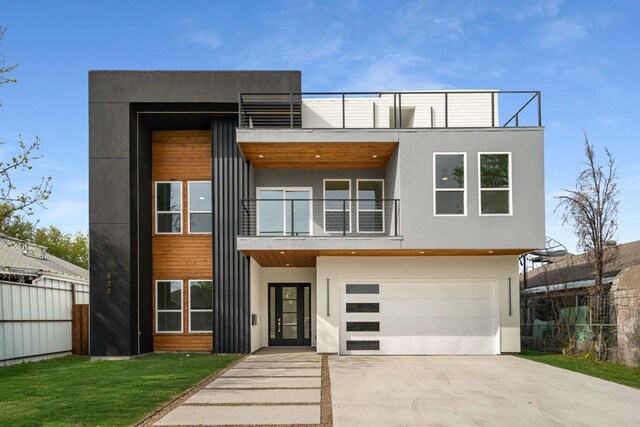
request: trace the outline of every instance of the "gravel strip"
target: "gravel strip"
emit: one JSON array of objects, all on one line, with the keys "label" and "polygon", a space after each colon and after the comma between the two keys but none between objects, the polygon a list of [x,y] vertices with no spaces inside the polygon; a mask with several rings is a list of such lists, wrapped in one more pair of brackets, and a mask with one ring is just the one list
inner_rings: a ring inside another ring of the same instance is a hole
[{"label": "gravel strip", "polygon": [[322,404],[319,402],[295,402],[291,403],[285,402],[268,402],[264,403],[184,403],[180,405],[184,407],[191,406],[204,406],[208,407],[217,406],[318,406]]},{"label": "gravel strip", "polygon": [[322,357],[321,382],[321,427],[333,427],[332,403],[331,390],[330,376],[328,358],[328,354],[323,354]]}]

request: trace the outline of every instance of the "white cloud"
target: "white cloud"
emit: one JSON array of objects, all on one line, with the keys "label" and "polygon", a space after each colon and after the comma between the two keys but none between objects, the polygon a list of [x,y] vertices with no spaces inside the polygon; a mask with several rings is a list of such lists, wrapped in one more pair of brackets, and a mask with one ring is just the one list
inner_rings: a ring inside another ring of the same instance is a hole
[{"label": "white cloud", "polygon": [[517,21],[523,21],[529,19],[552,17],[558,15],[560,11],[560,7],[564,1],[562,0],[526,0],[520,4],[513,4],[516,2],[508,2],[508,5],[504,11],[510,19]]},{"label": "white cloud", "polygon": [[555,50],[564,50],[574,43],[584,39],[589,35],[584,25],[577,20],[564,18],[553,20],[542,25],[539,29],[539,43],[543,48]]},{"label": "white cloud", "polygon": [[217,49],[221,44],[221,40],[217,33],[213,30],[192,30],[185,35],[188,40],[192,42],[197,44],[201,44],[213,49]]}]

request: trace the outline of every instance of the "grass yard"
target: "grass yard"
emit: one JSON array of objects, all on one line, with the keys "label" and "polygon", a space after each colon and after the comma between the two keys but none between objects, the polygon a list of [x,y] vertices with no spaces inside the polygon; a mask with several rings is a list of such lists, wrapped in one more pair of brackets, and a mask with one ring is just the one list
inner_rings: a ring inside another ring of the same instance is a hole
[{"label": "grass yard", "polygon": [[130,360],[110,361],[91,361],[86,357],[73,356],[0,368],[0,426],[124,426],[134,424],[157,409],[160,405],[169,401],[210,375],[225,367],[238,358],[238,356],[217,356],[206,354],[152,354]]},{"label": "grass yard", "polygon": [[640,368],[636,367],[628,367],[623,365],[606,362],[599,362],[592,359],[588,359],[564,355],[530,351],[525,350],[518,356],[523,358],[580,373],[610,381],[640,389]]}]

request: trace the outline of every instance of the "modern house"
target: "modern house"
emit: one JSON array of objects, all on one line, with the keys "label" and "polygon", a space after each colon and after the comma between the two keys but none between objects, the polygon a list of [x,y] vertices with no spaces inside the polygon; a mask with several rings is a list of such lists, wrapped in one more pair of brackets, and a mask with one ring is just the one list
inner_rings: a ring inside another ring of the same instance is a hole
[{"label": "modern house", "polygon": [[520,351],[518,255],[545,246],[543,142],[539,92],[437,91],[353,93],[302,93],[300,71],[93,71],[89,73],[91,297],[90,301],[91,356],[129,356],[153,351],[198,350],[218,353],[251,352],[266,346],[312,346],[322,353],[357,354],[500,354]]},{"label": "modern house", "polygon": [[73,307],[77,304],[87,304],[89,300],[89,271],[48,253],[45,247],[0,234],[0,366],[65,356],[72,353]]}]

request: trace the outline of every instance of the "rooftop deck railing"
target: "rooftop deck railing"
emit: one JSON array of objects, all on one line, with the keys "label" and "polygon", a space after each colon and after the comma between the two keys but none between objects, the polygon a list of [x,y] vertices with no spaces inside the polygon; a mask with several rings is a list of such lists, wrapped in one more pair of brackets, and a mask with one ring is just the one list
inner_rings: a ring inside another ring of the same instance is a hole
[{"label": "rooftop deck railing", "polygon": [[292,93],[240,93],[238,101],[239,109],[239,127],[244,128],[358,128],[364,129],[377,128],[397,128],[530,127],[542,126],[541,95],[540,91],[426,91],[420,92],[314,92]]}]

